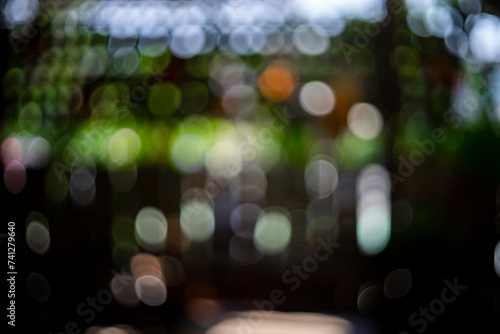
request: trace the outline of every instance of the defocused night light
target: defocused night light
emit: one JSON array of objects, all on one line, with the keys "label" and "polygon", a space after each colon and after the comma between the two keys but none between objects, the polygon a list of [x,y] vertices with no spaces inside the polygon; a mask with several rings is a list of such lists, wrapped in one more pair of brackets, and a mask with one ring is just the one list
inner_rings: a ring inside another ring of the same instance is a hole
[{"label": "defocused night light", "polygon": [[256,222],[254,233],[254,243],[257,249],[264,254],[269,255],[274,255],[283,252],[290,242],[291,236],[291,222],[285,211],[276,207],[276,209],[270,208],[262,212]]}]

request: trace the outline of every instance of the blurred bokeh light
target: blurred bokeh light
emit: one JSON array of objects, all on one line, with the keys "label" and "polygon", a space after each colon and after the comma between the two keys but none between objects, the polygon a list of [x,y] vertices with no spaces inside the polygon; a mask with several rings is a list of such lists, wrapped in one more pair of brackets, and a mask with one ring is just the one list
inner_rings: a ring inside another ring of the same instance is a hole
[{"label": "blurred bokeh light", "polygon": [[500,199],[500,161],[497,152],[500,142],[500,7],[492,0],[270,0],[158,1],[90,0],[67,1],[7,0],[0,3],[2,36],[4,40],[0,141],[3,220],[16,222],[16,261],[19,268],[17,305],[30,313],[30,320],[17,320],[42,332],[129,333],[358,333],[413,332],[408,317],[425,302],[439,297],[438,284],[454,277],[472,287],[438,320],[427,325],[438,333],[462,327],[452,319],[485,319],[500,312]]}]

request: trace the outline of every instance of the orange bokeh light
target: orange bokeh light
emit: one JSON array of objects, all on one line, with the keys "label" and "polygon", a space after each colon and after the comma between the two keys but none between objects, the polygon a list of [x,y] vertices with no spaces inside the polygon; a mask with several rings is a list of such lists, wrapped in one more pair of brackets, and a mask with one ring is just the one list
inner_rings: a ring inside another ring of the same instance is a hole
[{"label": "orange bokeh light", "polygon": [[298,81],[293,67],[290,63],[282,61],[275,61],[267,66],[266,68],[259,77],[258,82],[259,89],[263,96],[276,102],[281,102],[289,97]]}]

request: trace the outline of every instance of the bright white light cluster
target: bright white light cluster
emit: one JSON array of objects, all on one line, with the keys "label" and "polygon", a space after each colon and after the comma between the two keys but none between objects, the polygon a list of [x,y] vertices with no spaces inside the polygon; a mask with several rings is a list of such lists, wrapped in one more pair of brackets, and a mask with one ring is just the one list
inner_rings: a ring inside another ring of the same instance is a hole
[{"label": "bright white light cluster", "polygon": [[[136,39],[141,52],[145,54],[169,48],[174,55],[180,58],[188,58],[209,52],[216,47],[223,51],[244,55],[260,53],[267,54],[290,51],[294,47],[301,53],[315,55],[325,52],[329,44],[329,38],[338,35],[344,31],[346,20],[359,19],[372,21],[384,19],[386,10],[383,0],[359,0],[354,2],[346,0],[316,0],[312,1],[300,0],[289,1],[281,0],[269,0],[267,1],[209,1],[87,1],[71,11],[71,18],[77,17],[80,31],[90,30],[102,35],[120,39]],[[74,27],[74,19],[67,23]]]},{"label": "bright white light cluster", "polygon": [[447,3],[441,1],[431,0],[407,0],[406,5],[408,9],[407,20],[407,24],[413,33],[421,37],[427,37],[432,36],[443,38],[448,49],[451,53],[466,60],[471,63],[498,63],[500,60],[500,41],[497,37],[500,30],[500,18],[489,14],[481,13],[481,2],[478,0],[458,0],[458,10]]}]

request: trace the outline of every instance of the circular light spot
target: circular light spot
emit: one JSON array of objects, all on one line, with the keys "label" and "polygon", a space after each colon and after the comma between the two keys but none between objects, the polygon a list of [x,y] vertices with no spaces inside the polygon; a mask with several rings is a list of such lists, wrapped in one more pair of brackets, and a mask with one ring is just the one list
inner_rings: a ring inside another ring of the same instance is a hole
[{"label": "circular light spot", "polygon": [[[156,57],[151,57],[143,55],[140,60],[139,70],[144,74],[148,75],[160,74],[164,72],[170,63],[172,57],[170,52],[166,52]],[[144,95],[144,91],[141,92],[137,91],[136,94],[142,96]]]},{"label": "circular light spot", "polygon": [[448,35],[452,31],[453,25],[453,21],[450,10],[442,6],[429,6],[425,12],[425,19],[424,23],[428,31],[433,35],[437,37],[442,38]]},{"label": "circular light spot", "polygon": [[4,166],[7,166],[11,161],[15,160],[23,163],[23,146],[19,140],[13,137],[7,137],[2,143],[0,148],[1,152],[2,162]]},{"label": "circular light spot", "polygon": [[324,334],[329,333],[342,334],[355,333],[358,326],[341,317],[315,313],[305,312],[293,312],[265,311],[255,310],[253,311],[239,312],[232,316],[229,315],[205,332],[207,334],[225,334],[246,333],[241,329],[243,324],[258,324],[258,329],[253,332],[257,334],[267,334],[269,333],[278,334],[291,333],[289,334],[306,333]]},{"label": "circular light spot", "polygon": [[50,246],[51,239],[50,238],[50,234],[48,228],[43,224],[37,221],[33,221],[28,224],[26,231],[26,241],[29,248],[34,252],[38,254],[42,254],[46,253]]},{"label": "circular light spot", "polygon": [[286,100],[291,94],[297,82],[294,72],[290,64],[283,62],[273,62],[260,74],[258,81],[258,87],[263,96],[273,101],[280,102]]},{"label": "circular light spot", "polygon": [[201,298],[197,298],[190,301],[187,306],[187,311],[189,318],[195,324],[202,327],[207,328],[217,322],[219,318],[223,315],[224,311],[223,307],[217,301],[209,299]]},{"label": "circular light spot", "polygon": [[162,272],[162,266],[159,259],[155,256],[151,254],[145,253],[141,253],[134,256],[131,260],[130,265],[130,269],[133,276],[137,279],[142,276],[149,275],[154,276],[164,281],[164,278]]},{"label": "circular light spot", "polygon": [[253,54],[260,51],[264,46],[266,41],[266,37],[261,29],[257,27],[251,27],[243,26],[235,29],[230,33],[229,40],[229,44],[231,48],[235,53],[243,55],[248,55]]},{"label": "circular light spot", "polygon": [[117,131],[112,137],[109,143],[108,149],[109,151],[109,156],[111,160],[114,164],[119,166],[131,163],[137,157],[140,152],[141,146],[141,141],[139,137],[134,130],[126,128]]},{"label": "circular light spot", "polygon": [[111,35],[108,40],[107,48],[109,52],[110,55],[112,55],[117,51],[121,49],[130,49],[134,48],[137,42],[137,38],[136,37],[124,38],[120,38],[116,36],[112,35]]},{"label": "circular light spot", "polygon": [[296,48],[302,53],[308,55],[319,55],[323,53],[329,48],[330,42],[327,34],[322,28],[318,26],[313,26],[303,25],[296,28],[293,34],[293,42]]},{"label": "circular light spot", "polygon": [[162,281],[158,278],[154,276],[147,275],[141,277],[136,280],[135,284],[135,288],[136,294],[141,301],[145,304],[151,306],[158,306],[164,303],[167,297],[167,292],[166,287]]},{"label": "circular light spot", "polygon": [[458,0],[458,4],[461,11],[465,14],[477,14],[481,13],[481,9],[482,5],[480,0]]},{"label": "circular light spot", "polygon": [[155,37],[142,36],[139,40],[138,47],[142,54],[151,57],[156,57],[162,55],[166,51],[168,44],[168,37],[165,35],[161,36]]},{"label": "circular light spot", "polygon": [[106,83],[99,86],[94,89],[91,94],[88,103],[93,115],[100,116],[105,116],[110,117],[117,107],[117,103],[119,99],[128,96],[128,91],[127,93],[123,92],[125,96],[121,95],[119,89],[120,85],[111,83]]},{"label": "circular light spot", "polygon": [[358,245],[362,252],[368,255],[374,255],[380,253],[387,245],[390,239],[391,229],[390,211],[383,205],[374,204],[363,209],[359,214],[357,224],[357,231],[356,229]]},{"label": "circular light spot", "polygon": [[48,141],[41,137],[36,137],[29,145],[26,154],[26,162],[28,167],[36,169],[40,169],[46,166],[50,159],[51,147]]},{"label": "circular light spot", "polygon": [[12,194],[16,194],[20,193],[23,189],[26,183],[27,179],[27,175],[26,170],[23,164],[16,160],[11,160],[7,165],[4,171],[4,182],[6,187]]},{"label": "circular light spot", "polygon": [[196,81],[190,81],[185,83],[180,86],[180,92],[182,99],[180,106],[180,112],[187,114],[196,114],[202,112],[207,104],[209,100],[209,92],[207,87],[202,82]]},{"label": "circular light spot", "polygon": [[384,292],[387,297],[391,299],[398,299],[403,297],[410,291],[412,284],[412,275],[408,270],[404,269],[397,269],[388,274],[384,282]]},{"label": "circular light spot", "polygon": [[95,178],[93,174],[87,169],[81,169],[72,173],[70,178],[69,187],[70,194],[72,199],[78,204],[82,206],[86,206],[90,204],[94,198],[96,189],[95,184]]},{"label": "circular light spot", "polygon": [[60,11],[52,18],[51,27],[52,36],[56,39],[61,39],[67,36],[74,35],[74,31],[78,22],[78,18],[77,14],[73,11],[68,11],[64,10]]},{"label": "circular light spot", "polygon": [[167,236],[167,221],[165,216],[159,209],[149,206],[141,209],[136,216],[135,225],[135,231],[137,240],[141,246],[150,251],[158,251],[164,247]]},{"label": "circular light spot", "polygon": [[358,179],[357,184],[357,188],[358,198],[372,190],[376,190],[381,193],[380,196],[380,200],[386,201],[389,197],[388,193],[389,194],[391,190],[391,183],[389,178],[389,174],[383,165],[375,164],[370,164],[363,169]]},{"label": "circular light spot", "polygon": [[170,47],[172,54],[179,58],[185,59],[193,57],[201,52],[205,45],[206,36],[204,31],[202,27],[198,25],[183,25],[174,29],[172,33],[172,38]]},{"label": "circular light spot", "polygon": [[494,269],[498,277],[499,276],[500,278],[500,240],[496,245],[494,252]]},{"label": "circular light spot", "polygon": [[469,52],[468,37],[461,27],[454,26],[451,33],[448,34],[445,38],[445,44],[450,52],[455,56],[465,56]]},{"label": "circular light spot", "polygon": [[23,107],[19,112],[18,121],[21,128],[29,132],[33,133],[38,131],[42,125],[43,119],[43,115],[39,105],[33,102],[30,102]]},{"label": "circular light spot", "polygon": [[381,114],[379,110],[374,106],[370,104],[366,103],[356,103],[349,109],[347,117],[347,121],[349,130],[358,137],[366,140],[373,139],[379,135],[383,128],[383,119]]},{"label": "circular light spot", "polygon": [[478,16],[472,15],[477,18],[469,34],[470,50],[476,59],[484,63],[497,63],[500,58],[500,44],[498,40],[498,36],[500,32],[500,20],[497,16],[486,14],[481,14]]},{"label": "circular light spot", "polygon": [[196,134],[183,134],[176,139],[173,144],[170,152],[172,161],[176,168],[185,173],[192,173],[200,170],[203,168],[208,147],[204,139]]},{"label": "circular light spot", "polygon": [[10,0],[2,3],[3,20],[5,20],[3,23],[9,28],[14,28],[25,24],[30,23],[36,18],[39,10],[40,5],[38,1],[34,0],[28,0],[14,1]]},{"label": "circular light spot", "polygon": [[183,234],[191,240],[195,242],[203,242],[209,239],[213,235],[215,227],[215,219],[213,209],[208,203],[195,200],[190,200],[181,205],[180,223]]},{"label": "circular light spot", "polygon": [[335,96],[333,90],[329,86],[322,82],[318,81],[314,81],[305,84],[300,90],[299,95],[299,102],[302,108],[309,114],[313,116],[324,116],[330,113],[333,109],[335,105]]},{"label": "circular light spot", "polygon": [[203,188],[195,187],[191,187],[193,188],[189,188],[183,192],[181,197],[180,204],[182,205],[193,201],[196,202],[200,202],[209,203],[212,207],[214,206],[213,199],[211,193],[207,190]]},{"label": "circular light spot", "polygon": [[285,38],[282,32],[278,31],[271,31],[266,33],[266,42],[264,46],[262,48],[260,52],[263,55],[269,55],[277,53],[281,50],[282,50],[285,42]]},{"label": "circular light spot", "polygon": [[118,50],[113,54],[113,69],[118,73],[125,76],[129,76],[135,72],[139,65],[139,55],[135,48],[129,48],[125,47]]},{"label": "circular light spot", "polygon": [[153,115],[158,116],[167,116],[175,112],[179,108],[181,99],[181,95],[179,90],[177,86],[170,82],[165,82],[155,86],[151,92],[149,97],[148,104],[150,110]]},{"label": "circular light spot", "polygon": [[45,302],[49,299],[50,295],[50,285],[46,278],[42,275],[33,271],[32,273],[28,274],[26,281],[28,291],[32,298],[39,302]]},{"label": "circular light spot", "polygon": [[80,66],[78,68],[81,75],[89,80],[93,80],[104,74],[108,67],[109,59],[107,48],[105,46],[97,45],[88,49],[83,55],[80,62]]},{"label": "circular light spot", "polygon": [[[265,172],[276,171],[286,163],[286,154],[285,150],[281,144],[275,139],[271,137],[267,137],[266,142],[262,150],[258,150],[257,153],[256,162]],[[245,159],[251,160],[248,156],[244,156]]]},{"label": "circular light spot", "polygon": [[257,249],[262,253],[268,255],[275,255],[283,252],[288,245],[291,239],[291,223],[289,217],[281,210],[269,209],[261,213],[256,223],[254,233],[254,243]]},{"label": "circular light spot", "polygon": [[119,326],[107,327],[103,327],[95,326],[91,327],[86,330],[85,334],[137,334],[137,331],[131,330],[126,327],[122,329],[122,326],[118,325]]},{"label": "circular light spot", "polygon": [[307,167],[306,167],[304,179],[307,188],[314,197],[323,198],[327,197],[332,194],[337,185],[339,180],[338,173],[333,164],[328,161],[318,159],[320,160],[315,160],[309,163]]},{"label": "circular light spot", "polygon": [[217,82],[222,85],[228,85],[234,83],[239,80],[242,76],[244,72],[245,66],[244,62],[237,56],[232,54],[221,54],[214,57],[210,64],[209,69],[211,78]]},{"label": "circular light spot", "polygon": [[202,28],[204,29],[205,37],[205,41],[204,45],[202,49],[198,54],[201,55],[209,54],[215,48],[217,44],[217,40],[219,36],[219,32],[212,26],[206,25]]},{"label": "circular light spot", "polygon": [[383,301],[384,296],[382,287],[378,286],[369,286],[360,293],[358,297],[358,309],[360,313],[364,314],[368,314],[373,312],[377,310],[381,305]]},{"label": "circular light spot", "polygon": [[411,31],[416,35],[422,37],[428,37],[431,35],[430,34],[426,27],[425,20],[425,14],[423,10],[421,9],[411,9],[408,13],[406,18],[407,20],[407,24]]},{"label": "circular light spot", "polygon": [[233,141],[220,141],[211,147],[206,157],[205,165],[208,171],[213,175],[219,175],[222,177],[228,177],[237,175],[241,170],[241,156],[237,144]]},{"label": "circular light spot", "polygon": [[265,197],[267,186],[267,179],[264,170],[259,166],[255,164],[246,164],[240,173],[236,176],[230,179],[229,184],[229,190],[233,196],[243,202],[255,202]]},{"label": "circular light spot", "polygon": [[262,208],[255,204],[251,203],[243,203],[233,209],[230,218],[230,226],[234,233],[239,236],[251,239],[253,236],[254,229],[257,219],[262,211]]},{"label": "circular light spot", "polygon": [[233,116],[247,116],[251,114],[254,110],[258,102],[258,97],[256,92],[254,88],[249,85],[237,84],[233,85],[223,93],[222,101],[222,105],[228,115]]}]

